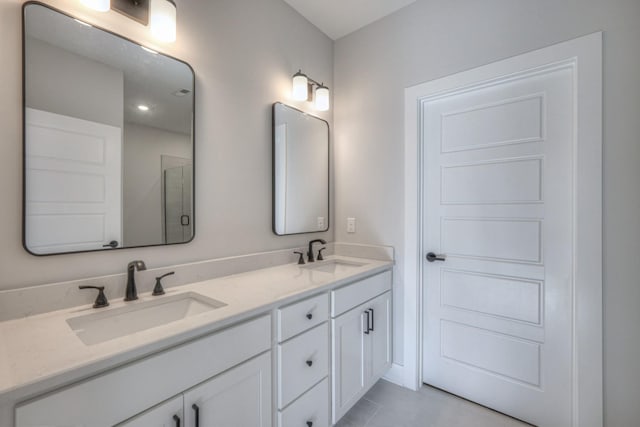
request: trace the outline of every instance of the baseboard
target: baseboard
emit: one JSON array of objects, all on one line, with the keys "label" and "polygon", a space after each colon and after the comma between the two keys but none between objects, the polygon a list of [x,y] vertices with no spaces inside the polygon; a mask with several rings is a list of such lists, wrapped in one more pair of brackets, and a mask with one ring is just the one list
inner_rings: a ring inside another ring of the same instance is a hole
[{"label": "baseboard", "polygon": [[404,387],[404,370],[403,366],[395,363],[393,363],[391,367],[388,371],[383,378],[384,379],[399,386]]}]

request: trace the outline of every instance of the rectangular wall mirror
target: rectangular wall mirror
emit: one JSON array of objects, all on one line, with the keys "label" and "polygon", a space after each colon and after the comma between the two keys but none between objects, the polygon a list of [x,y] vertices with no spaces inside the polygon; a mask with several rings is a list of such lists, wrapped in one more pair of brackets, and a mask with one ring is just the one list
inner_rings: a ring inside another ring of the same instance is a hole
[{"label": "rectangular wall mirror", "polygon": [[122,37],[86,24],[54,9],[36,2],[23,5],[24,83],[24,246],[32,254],[39,255],[182,243],[190,241],[194,235],[194,73],[188,64],[146,48]]},{"label": "rectangular wall mirror", "polygon": [[274,103],[273,108],[273,229],[276,235],[284,235],[327,231],[329,227],[329,124],[323,120],[281,103]]}]

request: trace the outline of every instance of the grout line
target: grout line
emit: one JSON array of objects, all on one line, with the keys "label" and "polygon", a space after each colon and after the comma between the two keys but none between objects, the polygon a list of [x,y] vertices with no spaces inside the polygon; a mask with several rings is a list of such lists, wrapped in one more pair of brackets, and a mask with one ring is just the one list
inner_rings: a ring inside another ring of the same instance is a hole
[{"label": "grout line", "polygon": [[370,423],[375,417],[380,410],[381,408],[381,406],[378,406],[372,415],[368,419],[365,423],[363,427],[366,427],[371,424]]}]

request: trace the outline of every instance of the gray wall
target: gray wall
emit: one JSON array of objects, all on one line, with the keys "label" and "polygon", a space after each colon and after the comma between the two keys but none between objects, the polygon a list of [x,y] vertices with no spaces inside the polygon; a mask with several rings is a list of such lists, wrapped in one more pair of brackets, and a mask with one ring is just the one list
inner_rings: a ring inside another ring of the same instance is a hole
[{"label": "gray wall", "polygon": [[176,133],[128,122],[124,124],[123,151],[123,245],[128,246],[138,246],[158,244],[163,243],[163,220],[161,155],[166,155],[188,159],[192,159],[192,147],[190,135]]},{"label": "gray wall", "polygon": [[[639,425],[640,419],[640,336],[637,329],[640,324],[640,219],[640,144],[638,140],[640,133],[640,24],[640,2],[636,0],[484,0],[418,0],[415,4],[337,41],[334,48],[336,179],[336,241],[389,244],[395,246],[402,264],[403,224],[403,171],[403,88],[600,30],[604,32],[604,303],[605,411],[606,425],[613,427]],[[402,363],[404,356],[401,351],[401,310],[395,310],[395,360]],[[395,271],[395,308],[402,298],[402,276]],[[349,215],[358,218],[358,233],[346,234],[345,224]]]},{"label": "gray wall", "polygon": [[[178,2],[178,42],[170,45],[155,44],[146,28],[113,11],[103,14],[86,9],[76,0],[48,0],[51,5],[190,63],[196,73],[196,238],[191,244],[157,248],[127,249],[98,253],[36,257],[28,254],[21,246],[22,209],[21,8],[22,0],[3,0],[0,4],[0,50],[2,57],[0,96],[0,222],[0,289],[20,288],[39,284],[121,272],[132,259],[144,259],[149,268],[186,262],[300,246],[309,240],[309,235],[278,237],[271,232],[271,104],[276,101],[289,102],[291,76],[300,68],[316,79],[332,87],[333,63],[333,42],[281,0],[194,0]],[[313,235],[333,241],[333,231]],[[306,103],[292,103],[298,107],[310,110]],[[331,111],[320,115],[331,122]]]},{"label": "gray wall", "polygon": [[[26,91],[26,103],[27,107],[113,126],[122,129],[124,112],[123,108],[124,86],[124,76],[122,71],[109,67],[104,64],[85,58],[68,51],[34,38],[28,38],[25,59],[25,72],[29,84]],[[73,94],[82,94],[82,97],[77,97]]]}]

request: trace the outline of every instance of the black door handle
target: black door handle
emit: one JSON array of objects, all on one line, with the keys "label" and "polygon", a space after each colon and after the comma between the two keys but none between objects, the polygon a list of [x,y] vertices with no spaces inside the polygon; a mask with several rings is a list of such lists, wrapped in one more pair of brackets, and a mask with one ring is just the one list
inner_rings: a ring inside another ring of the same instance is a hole
[{"label": "black door handle", "polygon": [[175,422],[175,427],[180,427],[181,423],[180,417],[177,415],[173,415],[173,419]]},{"label": "black door handle", "polygon": [[194,404],[193,403],[192,408],[195,412],[195,427],[199,427],[199,409],[198,405]]},{"label": "black door handle", "polygon": [[446,259],[446,255],[442,254],[438,254],[437,256],[434,252],[429,252],[426,256],[426,258],[428,262],[441,261],[445,261]]},{"label": "black door handle", "polygon": [[102,247],[106,248],[107,247],[115,248],[118,247],[119,243],[117,242],[119,241],[113,240],[107,244],[102,246]]},{"label": "black door handle", "polygon": [[370,331],[374,331],[374,310],[372,309],[368,309],[368,313],[369,312],[371,313],[370,318],[371,323],[370,330]]},{"label": "black door handle", "polygon": [[190,225],[190,217],[187,215],[182,215],[180,221],[182,226],[186,226]]},{"label": "black door handle", "polygon": [[365,334],[369,334],[370,330],[369,326],[370,322],[370,313],[367,309],[364,313],[366,316],[366,329],[364,332]]}]

